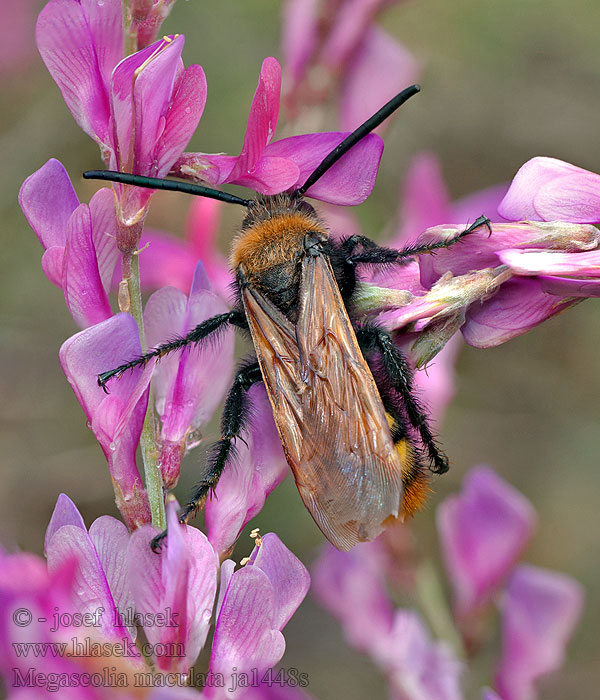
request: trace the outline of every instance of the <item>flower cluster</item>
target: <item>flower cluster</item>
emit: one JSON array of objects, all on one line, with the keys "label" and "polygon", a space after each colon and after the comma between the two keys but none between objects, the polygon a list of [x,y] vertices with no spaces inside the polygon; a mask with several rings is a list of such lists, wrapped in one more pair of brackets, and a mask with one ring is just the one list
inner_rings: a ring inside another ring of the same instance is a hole
[{"label": "flower cluster", "polygon": [[[423,608],[445,641],[432,641],[423,618],[412,609],[394,608],[387,586],[398,587],[394,543],[407,537],[404,525],[372,543],[359,545],[350,553],[341,553],[328,546],[323,549],[314,569],[314,587],[318,599],[341,623],[349,643],[358,650],[369,655],[387,676],[392,696],[408,700],[454,700],[462,697],[461,680],[467,670],[465,660],[479,651],[489,632],[488,610],[493,601],[499,606],[501,622],[501,650],[494,674],[494,684],[503,700],[525,700],[535,697],[535,683],[541,676],[559,668],[563,661],[565,647],[582,612],[583,593],[580,585],[570,577],[529,565],[517,564],[520,555],[532,533],[535,519],[533,507],[525,498],[487,467],[479,467],[468,473],[461,493],[446,500],[438,507],[438,529],[447,572],[454,595],[454,627],[438,596],[433,609],[430,601],[422,599]],[[413,575],[423,588],[431,577],[431,567],[423,562]]]},{"label": "flower cluster", "polygon": [[[272,532],[256,539],[256,546],[244,566],[235,570],[235,562],[226,559],[219,568],[219,556],[202,532],[192,527],[178,528],[174,501],[168,506],[169,540],[158,555],[152,552],[147,543],[157,531],[148,524],[131,534],[123,524],[110,516],[99,517],[87,530],[78,509],[65,494],[60,495],[44,538],[47,564],[30,554],[0,554],[0,624],[2,628],[2,673],[12,688],[35,687],[42,689],[39,698],[54,690],[48,684],[58,684],[71,699],[130,697],[133,687],[141,688],[141,697],[164,698],[189,697],[181,694],[180,686],[188,684],[190,672],[206,641],[214,614],[214,634],[203,698],[240,697],[234,686],[236,676],[253,671],[259,678],[280,660],[286,646],[281,631],[306,595],[310,578],[305,568]],[[32,641],[48,650],[32,676],[29,646]],[[153,686],[164,687],[160,693],[153,691]]]},{"label": "flower cluster", "polygon": [[[256,547],[242,569],[226,556],[288,470],[264,386],[250,389],[254,420],[238,441],[236,469],[225,470],[205,510],[207,533],[177,523],[176,504],[165,494],[178,483],[183,455],[203,440],[202,431],[227,392],[235,359],[231,329],[209,343],[136,368],[111,384],[108,394],[97,383],[97,375],[131,360],[164,341],[182,336],[206,319],[227,311],[231,273],[215,246],[221,204],[208,200],[192,203],[184,244],[144,226],[153,191],[122,185],[100,189],[88,203],[81,203],[63,165],[52,158],[22,184],[19,200],[25,216],[43,246],[42,270],[61,291],[79,332],[64,342],[59,355],[64,373],[105,456],[123,523],[104,515],[87,529],[74,503],[60,495],[45,536],[46,562],[27,554],[0,553],[0,617],[3,658],[0,670],[16,698],[28,695],[15,682],[30,673],[25,651],[32,640],[58,652],[42,655],[35,673],[47,680],[98,675],[99,663],[93,654],[64,653],[67,644],[98,644],[120,687],[64,687],[65,698],[133,697],[136,673],[186,681],[214,626],[207,673],[231,687],[231,673],[264,672],[279,662],[286,648],[282,630],[309,590],[309,573],[273,532],[256,539]],[[289,0],[285,5],[284,32],[285,100],[298,125],[303,107],[322,101],[330,86],[341,82],[340,131],[275,138],[280,109],[282,70],[275,57],[263,60],[239,155],[184,151],[208,100],[202,66],[183,64],[184,35],[156,37],[175,0],[50,0],[38,17],[36,37],[40,54],[78,125],[96,142],[107,168],[147,176],[173,175],[214,185],[237,184],[268,195],[302,186],[316,166],[361,122],[418,74],[418,61],[374,24],[390,0]],[[438,421],[451,394],[457,329],[471,345],[484,348],[504,342],[587,297],[600,295],[598,282],[600,177],[553,159],[539,158],[525,164],[511,183],[451,204],[434,157],[426,153],[416,158],[401,192],[400,223],[389,245],[401,247],[452,238],[483,212],[492,219],[491,232],[482,227],[459,244],[381,271],[362,269],[353,302],[356,312],[392,331],[397,344],[411,343],[414,363],[422,367],[443,348],[442,361],[416,379]],[[318,596],[343,624],[349,642],[376,662],[388,679],[392,696],[404,700],[458,700],[467,660],[485,641],[486,615],[494,602],[500,608],[502,645],[493,684],[504,700],[532,698],[538,677],[558,667],[582,606],[582,592],[572,579],[516,562],[534,528],[533,506],[489,470],[481,467],[468,476],[462,493],[439,506],[438,521],[445,563],[454,595],[454,622],[432,636],[419,612],[396,606],[388,592],[390,582],[404,581],[417,589],[418,572],[399,568],[405,528],[345,555],[328,547],[315,568]],[[305,194],[317,200],[334,238],[359,233],[360,226],[344,207],[362,203],[373,189],[383,149],[381,137],[371,133],[350,150]],[[205,679],[202,697],[275,698],[270,688],[230,689]],[[199,693],[177,687],[134,694],[155,699],[199,697]],[[168,535],[159,554],[151,551],[148,542],[168,526]],[[21,625],[18,610],[31,610],[33,624]],[[143,308],[141,289],[154,291]],[[306,696],[287,688],[286,698]],[[142,455],[144,476],[138,466],[138,447]]]}]

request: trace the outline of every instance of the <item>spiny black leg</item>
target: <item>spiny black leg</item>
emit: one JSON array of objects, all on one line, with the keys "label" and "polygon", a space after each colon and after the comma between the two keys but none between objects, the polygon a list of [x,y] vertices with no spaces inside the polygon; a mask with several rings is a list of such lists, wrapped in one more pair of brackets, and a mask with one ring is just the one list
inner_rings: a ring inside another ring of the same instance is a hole
[{"label": "spiny black leg", "polygon": [[227,323],[241,327],[246,327],[246,320],[242,312],[234,310],[229,312],[217,315],[200,323],[186,335],[160,345],[145,354],[138,357],[111,370],[98,374],[98,384],[107,394],[106,384],[112,378],[120,376],[126,371],[145,364],[153,358],[160,358],[172,351],[180,350],[190,344],[200,342],[221,329]]},{"label": "spiny black leg", "polygon": [[432,472],[445,473],[449,467],[447,458],[438,448],[433,438],[425,413],[413,393],[413,384],[412,371],[402,353],[396,348],[389,333],[377,327],[370,325],[357,329],[357,338],[364,353],[377,349],[381,355],[382,369],[388,379],[393,389],[399,392],[409,421],[418,432],[430,460]]},{"label": "spiny black leg", "polygon": [[[248,420],[250,412],[250,403],[247,391],[256,383],[262,381],[259,362],[253,359],[239,368],[225,402],[221,423],[221,438],[211,448],[208,456],[206,473],[203,479],[196,484],[186,503],[178,510],[178,518],[180,523],[187,523],[188,519],[203,505],[210,491],[214,490],[223,471],[229,459],[235,455],[235,449],[234,440],[239,437]],[[165,531],[152,540],[151,547],[156,551],[167,532]]]},{"label": "spiny black leg", "polygon": [[[354,236],[347,240],[348,248],[347,263],[352,265],[361,264],[379,264],[402,263],[418,255],[433,252],[440,249],[448,248],[483,226],[487,227],[491,235],[491,224],[487,217],[481,216],[469,227],[452,238],[446,240],[411,246],[398,250],[379,246],[369,239],[362,236]],[[360,244],[364,250],[354,255],[352,251]]]}]

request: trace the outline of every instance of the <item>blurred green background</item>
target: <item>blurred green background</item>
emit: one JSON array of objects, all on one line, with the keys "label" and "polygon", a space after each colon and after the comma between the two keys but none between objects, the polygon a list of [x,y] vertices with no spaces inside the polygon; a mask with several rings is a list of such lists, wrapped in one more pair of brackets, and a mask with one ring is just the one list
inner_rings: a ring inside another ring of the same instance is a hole
[{"label": "blurred green background", "polygon": [[[423,92],[394,122],[387,134],[383,164],[374,194],[359,210],[366,232],[378,232],[396,212],[398,185],[412,156],[425,149],[439,155],[450,191],[455,198],[510,179],[520,165],[535,154],[558,157],[594,171],[600,170],[600,54],[596,37],[600,26],[600,3],[593,0],[416,0],[390,8],[379,22],[424,61]],[[453,465],[449,474],[435,483],[436,495],[414,524],[420,550],[437,558],[434,506],[459,486],[462,477],[472,465],[488,463],[530,498],[540,515],[537,533],[525,556],[528,562],[569,573],[585,585],[588,602],[564,669],[543,683],[543,699],[594,698],[600,685],[600,530],[599,526],[600,472],[598,468],[600,405],[600,300],[591,300],[500,348],[483,351],[465,347],[459,356],[457,393],[440,432]],[[64,491],[78,504],[88,524],[102,513],[117,515],[104,458],[59,367],[57,353],[62,342],[76,331],[60,291],[49,283],[39,268],[42,249],[18,208],[16,197],[22,180],[52,156],[64,162],[83,201],[87,201],[95,188],[77,177],[82,170],[101,166],[96,146],[75,124],[33,47],[33,26],[31,19],[20,59],[0,76],[2,101],[0,120],[0,202],[3,231],[0,276],[1,291],[0,516],[3,546],[41,552],[44,531],[59,492]],[[202,63],[209,83],[208,103],[191,150],[239,152],[261,61],[267,55],[279,56],[281,0],[215,3],[179,0],[163,30],[186,33],[185,63]],[[308,599],[288,626],[285,664],[310,674],[310,690],[318,699],[385,697],[385,684],[370,662],[346,648],[337,624]],[[272,495],[256,523],[265,531],[274,530],[305,563],[309,563],[322,539],[289,480]],[[187,203],[182,196],[163,194],[156,196],[149,224],[181,234]],[[184,494],[201,464],[202,447],[187,457],[177,494]],[[227,211],[221,241],[224,251],[238,222],[238,212]],[[10,13],[6,13],[4,32],[11,33]],[[213,438],[218,430],[214,421],[206,436]],[[236,560],[246,553],[242,542]]]}]

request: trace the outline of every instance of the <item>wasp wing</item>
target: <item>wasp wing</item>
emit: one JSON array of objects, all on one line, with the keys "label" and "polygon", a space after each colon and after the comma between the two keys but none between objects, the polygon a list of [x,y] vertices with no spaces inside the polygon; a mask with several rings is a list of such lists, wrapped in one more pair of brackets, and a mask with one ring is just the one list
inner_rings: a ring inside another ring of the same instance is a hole
[{"label": "wasp wing", "polygon": [[301,497],[322,532],[337,548],[347,550],[360,541],[371,540],[381,532],[388,517],[398,515],[402,495],[401,458],[394,446],[379,393],[372,375],[362,355],[328,259],[322,254],[303,258],[298,320],[296,327],[267,299],[251,286],[243,290],[243,299],[261,369],[287,459],[293,471]]}]

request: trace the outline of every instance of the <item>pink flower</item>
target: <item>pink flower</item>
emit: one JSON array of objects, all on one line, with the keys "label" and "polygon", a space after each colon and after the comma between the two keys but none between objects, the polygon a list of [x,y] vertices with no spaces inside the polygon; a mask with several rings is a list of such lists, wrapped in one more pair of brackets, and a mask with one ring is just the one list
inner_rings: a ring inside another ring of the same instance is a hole
[{"label": "pink flower", "polygon": [[122,58],[123,42],[121,0],[107,0],[101,4],[90,0],[50,0],[39,15],[36,30],[36,40],[42,59],[60,89],[67,106],[82,129],[98,142],[103,152],[111,148],[113,141],[110,126],[110,78],[112,70]]},{"label": "pink flower", "polygon": [[313,568],[314,594],[318,600],[340,623],[349,644],[359,651],[377,657],[382,653],[393,627],[394,610],[387,591],[384,574],[385,566],[385,556],[380,539],[373,542],[357,544],[350,552],[340,552],[327,543],[323,546]]},{"label": "pink flower", "polygon": [[137,327],[133,318],[127,314],[118,314],[73,336],[64,343],[59,354],[61,365],[88,419],[88,423],[98,440],[107,460],[116,495],[116,503],[129,529],[132,530],[150,521],[148,500],[136,463],[136,452],[147,407],[150,376],[154,367],[151,362],[146,368],[133,370],[111,386],[111,395],[106,395],[97,383],[97,375],[109,367],[114,367],[140,354],[141,350]]},{"label": "pink flower", "polygon": [[[50,0],[38,18],[36,37],[41,56],[62,93],[66,103],[78,124],[99,144],[103,159],[110,168],[145,175],[164,177],[180,155],[199,122],[206,99],[206,81],[201,66],[193,65],[184,71],[181,59],[184,36],[167,37],[122,60],[122,12],[120,0],[106,0],[101,4],[91,0]],[[140,220],[152,192],[118,186],[119,220],[129,227]],[[125,241],[120,241],[121,249],[128,249]]]},{"label": "pink flower", "polygon": [[[225,561],[222,566],[220,595],[216,613],[215,631],[210,661],[210,670],[216,674],[221,673],[226,680],[226,688],[230,688],[232,673],[243,673],[255,668],[259,675],[282,659],[285,648],[285,640],[281,632],[306,595],[310,585],[310,577],[305,567],[283,544],[275,534],[269,533],[257,540],[257,544],[245,566],[233,572],[234,564],[231,560]],[[215,687],[206,689],[207,697],[215,697]],[[240,695],[226,692],[228,697]]]},{"label": "pink flower", "polygon": [[557,159],[545,157],[535,157],[525,163],[516,174],[506,195],[499,207],[499,212],[504,218],[515,221],[526,219],[537,221],[566,221],[580,223],[600,223],[600,175],[591,172]]},{"label": "pink flower", "polygon": [[[157,412],[161,419],[161,428],[158,440],[160,452],[159,459],[165,488],[172,488],[178,480],[181,459],[190,446],[199,442],[198,429],[208,421],[229,388],[233,361],[233,330],[229,327],[214,343],[205,345],[200,349],[189,348],[178,354],[165,357],[157,364],[154,374],[154,384]],[[212,292],[201,263],[198,263],[190,291],[189,297],[173,287],[164,287],[153,294],[148,301],[144,313],[144,319],[148,346],[156,346],[168,338],[183,336],[201,322],[217,314],[227,311],[225,303]]]},{"label": "pink flower", "polygon": [[[434,256],[422,255],[418,258],[419,289],[415,280],[416,267],[408,268],[404,274],[376,280],[385,287],[379,292],[372,290],[368,312],[372,315],[381,312],[377,318],[387,329],[418,333],[417,346],[413,347],[420,366],[429,361],[459,328],[468,344],[481,348],[492,347],[524,333],[550,317],[568,308],[578,301],[577,297],[598,295],[599,284],[591,277],[580,279],[560,278],[552,274],[555,251],[566,251],[571,262],[561,270],[564,274],[592,274],[588,260],[582,255],[600,244],[600,236],[593,226],[578,224],[532,222],[528,223],[492,223],[492,235],[483,227],[452,247],[437,251]],[[437,226],[426,230],[418,239],[417,244],[433,243],[454,237],[466,228],[466,224]],[[399,294],[390,294],[387,285],[394,285]],[[536,256],[538,251],[548,251],[548,256]],[[528,260],[537,262],[528,269]]]},{"label": "pink flower", "polygon": [[392,630],[385,646],[385,656],[380,660],[380,664],[386,673],[390,684],[391,697],[397,700],[461,700],[463,696],[460,686],[463,665],[455,656],[445,643],[433,641],[422,619],[416,612],[409,610],[397,610],[395,616]]},{"label": "pink flower", "polygon": [[535,567],[520,565],[510,579],[501,607],[502,621],[502,652],[496,675],[496,687],[503,700],[534,700],[537,696],[534,683],[542,676],[560,668],[564,660],[566,646],[582,613],[583,603],[583,592],[581,586],[570,577]]},{"label": "pink flower", "polygon": [[[175,165],[171,173],[191,179],[203,180],[212,185],[227,183],[242,185],[264,194],[273,194],[302,185],[317,166],[348,134],[333,132],[290,137],[271,143],[278,122],[281,80],[281,68],[275,58],[268,58],[263,62],[258,85],[251,107],[242,151],[239,157],[201,153],[185,153]],[[346,154],[307,192],[307,196],[337,204],[350,205],[359,204],[367,198],[373,188],[384,144],[378,136],[370,134]]]},{"label": "pink flower", "polygon": [[190,288],[198,260],[202,261],[208,279],[214,289],[222,299],[228,300],[231,292],[230,286],[233,281],[226,259],[216,248],[216,240],[219,229],[223,204],[219,201],[207,198],[195,197],[190,203],[185,225],[185,238],[183,242],[169,234],[158,231],[146,230],[142,235],[140,246],[140,270],[142,286],[147,289],[157,289],[164,286],[173,286],[186,293]]},{"label": "pink flower", "polygon": [[[72,595],[70,608],[62,608],[60,612],[88,615],[93,621],[94,630],[106,640],[117,641],[124,639],[135,642],[138,628],[132,623],[133,601],[126,579],[125,570],[129,534],[124,524],[109,516],[102,516],[94,521],[88,532],[76,505],[64,494],[60,494],[46,532],[45,549],[49,572],[57,574],[73,561],[77,563],[73,583],[76,594]],[[132,643],[128,645],[135,660],[141,661],[141,657]]]},{"label": "pink flower", "polygon": [[[598,295],[600,287],[595,275],[593,251],[600,245],[600,236],[594,226],[561,222],[533,222],[492,222],[492,235],[484,227],[450,248],[436,251],[435,255],[420,255],[418,259],[400,268],[369,275],[365,279],[374,286],[359,301],[359,309],[391,331],[402,331],[407,340],[414,341],[412,348],[418,367],[427,364],[459,328],[468,343],[476,347],[492,347],[528,331],[548,318],[572,306],[581,298]],[[467,224],[431,225],[443,221],[472,220],[483,212],[494,219],[495,206],[503,194],[503,188],[496,188],[471,196],[451,207],[435,160],[426,155],[419,158],[409,172],[404,190],[402,226],[398,235],[392,242],[394,247],[403,247],[420,230],[430,225],[416,240],[416,244],[434,243],[454,237],[466,228]]]},{"label": "pink flower", "polygon": [[490,468],[480,467],[470,471],[464,481],[462,493],[447,498],[438,508],[437,515],[438,534],[440,538],[444,559],[453,589],[457,615],[462,618],[475,612],[490,601],[511,572],[532,534],[535,522],[535,512],[527,499],[501,479]]},{"label": "pink flower", "polygon": [[0,6],[0,26],[10,27],[10,31],[6,31],[0,46],[0,74],[4,79],[15,74],[19,75],[29,66],[34,55],[34,51],[31,42],[31,36],[35,20],[36,0],[5,0]]},{"label": "pink flower", "polygon": [[109,318],[112,314],[108,297],[110,282],[119,254],[116,244],[117,224],[114,211],[114,198],[111,190],[103,188],[96,193],[89,204],[80,204],[67,173],[59,161],[52,159],[24,181],[19,193],[19,202],[28,221],[45,249],[42,259],[42,267],[48,279],[63,290],[68,308],[76,323],[84,328]]},{"label": "pink flower", "polygon": [[288,107],[295,115],[304,103],[309,104],[326,100],[341,81],[339,113],[340,122],[344,130],[353,130],[402,89],[417,80],[420,72],[420,65],[404,46],[375,25],[374,21],[383,8],[396,0],[348,0],[320,3],[310,0],[287,0],[284,6],[282,38],[282,49],[287,80],[286,101]]},{"label": "pink flower", "polygon": [[[108,700],[115,697],[114,689],[75,684],[71,687],[59,686],[59,679],[88,677],[98,671],[98,660],[87,655],[74,656],[68,653],[74,639],[84,645],[81,632],[84,628],[71,626],[69,614],[74,610],[73,600],[77,597],[75,578],[78,564],[76,559],[72,559],[56,571],[50,573],[42,559],[27,553],[10,554],[0,552],[0,672],[9,698],[49,698],[55,696],[60,687],[60,697],[69,700]],[[120,673],[133,682],[134,665],[127,659],[109,656],[103,659],[106,666],[118,664]],[[103,637],[97,636],[96,627],[85,628],[89,642],[102,643]],[[59,628],[54,631],[54,623],[57,612],[65,615]],[[46,649],[46,654],[39,651],[35,656],[30,645],[39,650]],[[123,700],[128,700],[128,695],[122,694]],[[87,621],[93,624],[93,618],[89,617]],[[123,649],[129,648],[125,642]]]},{"label": "pink flower", "polygon": [[460,681],[462,666],[445,644],[432,641],[424,623],[416,612],[402,609],[395,610],[386,589],[384,573],[387,563],[381,540],[358,545],[350,552],[340,552],[326,544],[316,563],[314,574],[315,592],[320,603],[338,619],[351,646],[370,656],[386,675],[389,683],[391,697],[401,700],[461,700]]},{"label": "pink flower", "polygon": [[221,553],[226,552],[233,546],[247,523],[261,511],[268,496],[290,472],[285,458],[272,414],[272,410],[263,385],[250,388],[249,395],[252,407],[252,417],[250,429],[243,434],[246,445],[240,440],[237,445],[238,457],[236,463],[224,471],[215,490],[214,497],[208,500],[205,507],[206,524],[209,538],[215,549]]},{"label": "pink flower", "polygon": [[127,578],[135,604],[136,611],[143,615],[161,613],[170,615],[170,621],[166,624],[150,625],[144,629],[148,642],[155,650],[166,649],[165,654],[153,657],[157,668],[164,672],[186,672],[193,665],[205,642],[209,629],[217,584],[218,558],[204,534],[196,528],[179,525],[176,514],[176,504],[172,501],[168,506],[168,539],[159,554],[152,552],[149,542],[159,532],[149,524],[133,533],[127,549]]},{"label": "pink flower", "polygon": [[[104,689],[102,679],[105,667],[120,684],[119,698],[133,700],[134,673],[147,670],[140,653],[135,645],[136,627],[125,623],[122,616],[133,615],[132,600],[126,578],[125,563],[129,534],[123,524],[108,516],[99,517],[87,531],[79,512],[68,496],[60,494],[46,533],[45,548],[48,564],[30,554],[0,554],[0,671],[10,692],[9,697],[51,698],[60,687],[60,696],[74,700],[107,700],[116,696],[114,687]],[[34,688],[30,695],[22,688]]]}]

